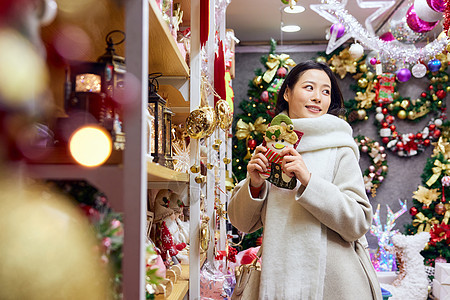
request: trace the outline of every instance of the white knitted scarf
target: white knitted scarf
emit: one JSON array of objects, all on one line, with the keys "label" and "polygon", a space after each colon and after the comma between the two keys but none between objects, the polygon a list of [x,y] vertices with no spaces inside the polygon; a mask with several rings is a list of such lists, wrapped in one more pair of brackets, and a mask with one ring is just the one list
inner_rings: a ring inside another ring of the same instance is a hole
[{"label": "white knitted scarf", "polygon": [[[266,203],[266,214],[264,222],[264,234],[261,281],[260,288],[260,299],[322,299],[325,274],[327,247],[326,227],[298,203],[295,198],[300,182],[294,190],[281,189],[271,185],[269,191]],[[304,133],[297,149],[302,156],[310,172],[332,183],[333,178],[337,147],[351,147],[359,160],[359,152],[356,144],[352,136],[352,130],[348,123],[332,115],[327,114],[317,118],[292,119],[295,129]]]}]

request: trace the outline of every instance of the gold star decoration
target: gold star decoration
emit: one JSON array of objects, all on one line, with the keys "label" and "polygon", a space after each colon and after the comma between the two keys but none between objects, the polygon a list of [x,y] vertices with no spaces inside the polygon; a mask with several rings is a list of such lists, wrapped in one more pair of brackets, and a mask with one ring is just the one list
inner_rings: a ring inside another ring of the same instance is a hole
[{"label": "gold star decoration", "polygon": [[414,196],[412,197],[415,199],[427,206],[428,206],[439,198],[440,194],[439,190],[437,189],[428,189],[422,186],[419,186],[417,191],[413,192]]},{"label": "gold star decoration", "polygon": [[372,105],[372,103],[376,96],[376,94],[377,93],[373,92],[373,81],[369,81],[365,92],[364,93],[360,92],[357,92],[356,95],[355,100],[360,101],[358,105],[358,108],[370,108]]},{"label": "gold star decoration", "polygon": [[354,58],[351,57],[349,52],[349,48],[345,48],[344,50],[339,53],[339,55],[335,55],[330,59],[331,61],[331,65],[335,67],[335,71],[340,77],[342,80],[346,75],[348,73],[356,73],[356,68],[357,64]]}]

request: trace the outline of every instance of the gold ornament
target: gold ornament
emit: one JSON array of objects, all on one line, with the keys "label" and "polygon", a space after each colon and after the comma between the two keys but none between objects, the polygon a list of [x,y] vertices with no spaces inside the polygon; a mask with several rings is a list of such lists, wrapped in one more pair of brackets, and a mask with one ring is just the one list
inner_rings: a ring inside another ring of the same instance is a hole
[{"label": "gold ornament", "polygon": [[346,76],[347,72],[352,74],[356,73],[356,68],[357,64],[355,64],[355,59],[351,57],[350,53],[349,52],[349,48],[346,48],[340,52],[339,55],[335,55],[332,57],[330,69],[331,67],[335,67],[334,68],[333,72],[337,73],[340,77],[342,79]]},{"label": "gold ornament", "polygon": [[420,212],[415,215],[415,219],[413,221],[413,226],[417,227],[418,226],[419,226],[417,232],[418,233],[425,231],[428,232],[431,230],[432,225],[439,224],[439,221],[434,217],[433,217],[430,219],[426,217],[425,216],[422,212]]},{"label": "gold ornament", "polygon": [[207,251],[208,250],[211,237],[210,233],[209,224],[209,217],[205,216],[202,220],[201,222],[200,229],[200,233],[199,237],[200,241],[200,247],[203,251]]},{"label": "gold ornament", "polygon": [[191,138],[198,139],[209,137],[214,131],[217,125],[215,112],[213,108],[208,106],[206,106],[194,110],[190,113],[186,120],[186,130],[188,134]]},{"label": "gold ornament", "polygon": [[234,189],[235,185],[233,179],[229,177],[228,176],[225,180],[225,186],[227,191],[230,192]]},{"label": "gold ornament", "polygon": [[266,63],[268,70],[264,73],[263,78],[263,79],[266,83],[270,83],[275,75],[279,67],[285,66],[289,66],[293,67],[297,64],[290,58],[290,56],[286,54],[282,54],[278,55],[270,54]]},{"label": "gold ornament", "polygon": [[373,82],[368,82],[367,87],[364,93],[360,92],[357,92],[356,95],[355,100],[360,101],[359,105],[357,105],[361,108],[368,108],[372,107],[372,103],[376,96],[376,93],[373,92]]},{"label": "gold ornament", "polygon": [[360,120],[364,120],[364,119],[366,116],[366,110],[362,109],[360,109],[357,111],[358,115],[358,119]]},{"label": "gold ornament", "polygon": [[223,161],[225,164],[229,164],[231,161],[231,159],[229,158],[225,157],[224,156]]},{"label": "gold ornament", "polygon": [[[368,69],[367,70],[367,65],[365,64],[361,64],[360,66],[359,64],[359,69],[362,73],[366,73]],[[373,78],[373,74],[374,73],[370,72],[366,74],[366,75],[369,80],[372,79]],[[371,73],[372,75],[372,76],[370,79],[369,77],[369,73]]]},{"label": "gold ornament", "polygon": [[365,78],[360,78],[358,81],[358,86],[362,88],[363,88],[367,87],[368,83],[368,80]]},{"label": "gold ornament", "polygon": [[389,105],[388,103],[388,107],[387,105],[388,110],[392,111],[395,107],[394,104],[390,103]]},{"label": "gold ornament", "polygon": [[372,80],[373,79],[375,75],[374,76],[373,72],[368,72],[366,73],[366,77],[368,80]]},{"label": "gold ornament", "polygon": [[439,100],[438,99],[438,98],[436,94],[433,94],[432,97],[433,101]]},{"label": "gold ornament", "polygon": [[263,124],[267,121],[264,118],[258,117],[253,124],[249,122],[248,124],[246,123],[241,119],[237,122],[236,127],[236,132],[235,136],[240,140],[242,139],[246,139],[250,138],[251,134],[255,134],[259,133],[264,134],[267,129],[267,124]]},{"label": "gold ornament", "polygon": [[229,105],[225,100],[220,100],[216,103],[215,108],[215,112],[217,120],[218,125],[222,130],[226,131],[231,127],[233,118],[233,115]]},{"label": "gold ornament", "polygon": [[253,80],[254,85],[257,86],[261,85],[262,81],[262,76],[256,76]]},{"label": "gold ornament", "polygon": [[207,165],[207,169],[211,170],[211,168],[212,170],[214,166],[210,163],[207,163],[206,167]]},{"label": "gold ornament", "polygon": [[400,106],[405,109],[407,109],[409,107],[410,103],[410,101],[405,99],[406,100],[402,100]]},{"label": "gold ornament", "polygon": [[320,56],[316,58],[316,62],[323,63],[327,63],[327,61],[325,57],[321,56]]},{"label": "gold ornament", "polygon": [[202,175],[197,175],[195,178],[195,182],[199,184],[207,182],[206,181],[206,176]]},{"label": "gold ornament", "polygon": [[413,111],[409,111],[408,114],[408,119],[412,120],[416,118],[416,113]]},{"label": "gold ornament", "polygon": [[440,108],[442,105],[442,101],[438,101],[437,104],[438,107]]},{"label": "gold ornament", "polygon": [[336,67],[332,66],[330,66],[331,71],[334,73],[336,72]]},{"label": "gold ornament", "polygon": [[436,83],[437,80],[436,77],[432,77],[430,80],[431,83]]},{"label": "gold ornament", "polygon": [[422,186],[419,186],[417,191],[412,192],[415,196],[411,197],[415,199],[426,206],[428,206],[432,203],[437,200],[440,194],[439,190],[437,189],[429,189]]},{"label": "gold ornament", "polygon": [[192,165],[190,168],[191,173],[198,173],[200,170],[200,166],[198,165]]},{"label": "gold ornament", "polygon": [[393,93],[393,99],[398,99],[400,96],[399,91],[398,93],[397,91]]},{"label": "gold ornament", "polygon": [[450,86],[447,86],[446,88],[446,92],[450,92]]},{"label": "gold ornament", "polygon": [[397,115],[398,118],[401,119],[405,119],[407,115],[406,111],[404,110],[400,110]]},{"label": "gold ornament", "polygon": [[432,143],[434,147],[432,156],[434,157],[440,155],[438,154],[442,154],[444,155],[444,159],[449,160],[450,158],[450,143],[448,142],[441,136],[437,142],[436,143]]}]

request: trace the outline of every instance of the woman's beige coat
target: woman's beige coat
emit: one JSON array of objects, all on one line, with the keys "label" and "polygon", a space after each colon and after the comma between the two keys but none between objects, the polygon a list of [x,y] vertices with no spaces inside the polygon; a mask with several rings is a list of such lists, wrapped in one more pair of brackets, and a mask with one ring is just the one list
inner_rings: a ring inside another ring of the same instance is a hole
[{"label": "woman's beige coat", "polygon": [[[252,198],[249,188],[249,178],[245,179],[235,189],[227,211],[232,224],[241,231],[250,233],[264,226],[262,265],[262,280],[260,288],[260,299],[319,299],[334,300],[359,300],[382,299],[379,285],[367,252],[358,244],[362,256],[358,256],[355,250],[355,241],[359,240],[366,244],[364,235],[370,228],[372,216],[372,208],[367,198],[358,161],[359,155],[349,140],[345,138],[350,146],[340,146],[342,138],[342,131],[351,138],[351,130],[346,122],[330,115],[325,115],[312,121],[301,119],[293,120],[295,129],[303,131],[304,135],[297,149],[304,158],[306,164],[311,172],[311,180],[306,188],[301,186],[295,191],[282,190],[266,182],[259,198]],[[315,265],[301,267],[297,263],[299,256],[324,259],[324,267],[323,290],[317,294],[307,292],[301,282],[308,279],[308,270],[315,270]],[[317,239],[317,244],[309,242],[305,244],[301,240],[308,239],[307,231],[293,230],[293,228],[308,228],[308,224],[298,227],[298,223],[304,222],[300,217],[302,209],[316,219],[322,228],[326,253],[319,254],[320,235]],[[328,179],[313,167],[318,161],[333,163],[329,167],[332,172]],[[283,211],[285,204],[290,207]]]}]

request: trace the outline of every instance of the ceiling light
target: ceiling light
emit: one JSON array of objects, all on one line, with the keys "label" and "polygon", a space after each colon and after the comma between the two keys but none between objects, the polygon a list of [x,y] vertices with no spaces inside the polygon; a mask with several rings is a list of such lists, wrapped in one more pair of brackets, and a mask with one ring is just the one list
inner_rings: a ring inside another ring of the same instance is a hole
[{"label": "ceiling light", "polygon": [[296,25],[285,25],[281,27],[281,30],[284,32],[296,32],[301,30],[300,26]]},{"label": "ceiling light", "polygon": [[293,7],[292,5],[292,9],[290,6],[286,6],[284,9],[284,12],[293,14],[300,13],[304,12],[305,10],[306,9],[302,6],[298,5],[294,5]]}]

